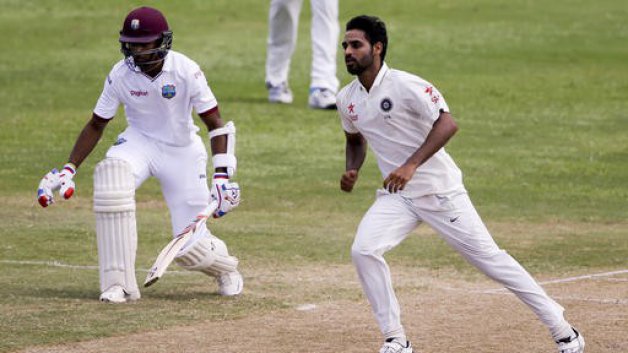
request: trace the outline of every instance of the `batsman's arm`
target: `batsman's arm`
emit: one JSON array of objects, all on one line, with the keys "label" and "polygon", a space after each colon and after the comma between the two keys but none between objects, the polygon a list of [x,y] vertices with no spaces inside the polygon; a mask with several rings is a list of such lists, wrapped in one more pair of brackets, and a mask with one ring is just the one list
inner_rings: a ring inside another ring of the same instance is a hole
[{"label": "batsman's arm", "polygon": [[[206,126],[210,132],[216,129],[220,128],[224,126],[220,113],[217,106],[216,107],[205,112],[199,114],[199,116]],[[225,135],[220,135],[210,138],[210,146],[212,155],[227,153],[227,141],[228,137],[225,133]],[[219,167],[215,168],[215,172],[222,173],[227,173],[227,167]]]},{"label": "batsman's arm", "polygon": [[68,162],[73,164],[78,168],[85,159],[92,151],[102,136],[105,129],[110,119],[104,119],[94,113],[91,118],[80,133],[70,154]]},{"label": "batsman's arm", "polygon": [[342,175],[340,183],[341,189],[346,192],[351,192],[357,180],[359,171],[363,164],[366,157],[367,143],[364,137],[359,133],[349,133],[345,131],[346,143],[346,164],[345,173]]},{"label": "batsman's arm", "polygon": [[235,175],[237,167],[237,159],[235,155],[236,135],[236,131],[235,124],[231,121],[224,125],[217,106],[206,111],[199,113],[200,118],[205,124],[209,131],[209,140],[212,157],[212,163],[215,171],[212,180],[211,190],[210,191],[212,200],[218,201],[218,205],[213,215],[216,218],[224,216],[234,208],[238,206],[240,201],[240,188],[238,184],[229,180]]},{"label": "batsman's arm", "polygon": [[76,169],[91,152],[100,139],[109,120],[105,119],[93,114],[92,118],[83,129],[76,141],[73,149],[70,155],[68,163],[66,163],[60,172],[55,168],[45,175],[38,186],[37,195],[38,201],[42,207],[46,207],[54,203],[54,197],[53,192],[58,190],[64,199],[69,199],[74,194],[75,188],[75,184],[72,179],[76,173]]}]

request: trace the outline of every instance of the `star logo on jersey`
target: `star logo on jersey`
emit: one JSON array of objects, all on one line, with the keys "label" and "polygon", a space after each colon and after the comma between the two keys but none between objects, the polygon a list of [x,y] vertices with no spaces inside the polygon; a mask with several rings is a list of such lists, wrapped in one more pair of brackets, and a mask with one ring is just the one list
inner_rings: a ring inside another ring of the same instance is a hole
[{"label": "star logo on jersey", "polygon": [[436,94],[434,94],[433,90],[433,86],[429,86],[425,89],[425,93],[426,93],[431,97],[430,99],[434,104],[438,103],[439,99],[440,99],[440,95]]},{"label": "star logo on jersey", "polygon": [[167,85],[162,86],[162,97],[169,99],[175,97],[176,93],[176,89],[175,85],[171,84],[167,84]]},{"label": "star logo on jersey", "polygon": [[359,115],[355,114],[355,105],[352,103],[351,103],[347,106],[348,109],[349,117],[352,121],[356,121],[358,120],[358,116]]}]

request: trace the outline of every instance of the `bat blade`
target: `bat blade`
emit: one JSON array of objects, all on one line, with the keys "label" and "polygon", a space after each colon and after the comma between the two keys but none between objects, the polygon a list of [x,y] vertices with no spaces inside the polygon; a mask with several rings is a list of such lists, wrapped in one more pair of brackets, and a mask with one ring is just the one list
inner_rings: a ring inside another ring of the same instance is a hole
[{"label": "bat blade", "polygon": [[150,269],[144,283],[144,287],[149,287],[160,279],[163,275],[172,261],[194,233],[195,231],[191,230],[186,233],[179,235],[164,247],[156,259],[153,265]]},{"label": "bat blade", "polygon": [[197,218],[163,248],[152,265],[148,273],[144,283],[144,287],[149,287],[158,281],[164,274],[171,263],[179,252],[187,243],[194,234],[200,227],[204,226],[209,216],[217,209],[217,202],[212,202],[204,211],[197,216]]}]

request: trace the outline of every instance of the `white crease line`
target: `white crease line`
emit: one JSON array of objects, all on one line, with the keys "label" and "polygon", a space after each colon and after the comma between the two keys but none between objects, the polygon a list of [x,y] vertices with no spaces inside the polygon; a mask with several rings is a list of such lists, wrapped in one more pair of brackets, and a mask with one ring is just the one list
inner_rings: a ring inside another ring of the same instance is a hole
[{"label": "white crease line", "polygon": [[[42,265],[55,267],[90,270],[97,270],[99,266],[87,265],[73,265],[67,264],[57,261],[27,261],[5,260],[0,260],[0,263],[16,264],[21,265]],[[539,282],[540,285],[573,282],[585,279],[608,277],[620,274],[628,273],[628,269],[620,270],[594,274],[571,277],[561,279],[557,279]],[[458,288],[442,287],[442,289],[449,290],[488,294],[499,293],[505,292],[505,294],[512,294],[504,287],[486,290],[467,290]],[[189,271],[180,271],[175,270],[167,272],[175,274],[189,274],[193,272]],[[144,272],[148,272],[148,269],[136,269],[139,271]]]},{"label": "white crease line", "polygon": [[[26,261],[4,260],[0,260],[0,263],[14,264],[21,265],[41,265],[53,267],[66,268],[76,269],[83,270],[98,270],[99,268],[98,266],[90,265],[75,265],[67,264],[57,261]],[[192,271],[183,271],[171,270],[167,273],[178,274],[192,274]],[[140,268],[135,271],[146,272],[146,273],[150,270]]]},{"label": "white crease line", "polygon": [[554,299],[565,301],[571,300],[575,301],[579,301],[592,302],[602,304],[609,304],[628,305],[628,299],[605,299],[589,298],[567,297],[556,296],[552,296],[553,300]]},{"label": "white crease line", "polygon": [[[571,277],[551,280],[539,282],[540,285],[545,285],[549,284],[562,283],[573,282],[581,280],[588,279],[603,277],[608,277],[620,274],[628,273],[628,268],[623,270],[613,271],[601,273]],[[505,288],[498,288],[494,289],[479,291],[482,293],[487,293],[485,294],[504,292],[508,290]]]},{"label": "white crease line", "polygon": [[[627,305],[628,305],[628,299],[612,299],[605,298],[601,299],[597,298],[591,298],[571,297],[555,296],[551,295],[552,299],[567,301],[569,300],[574,301],[591,302],[601,304]],[[497,295],[507,295],[509,296],[514,294],[510,292],[481,292],[477,291],[475,292],[480,294]]]}]

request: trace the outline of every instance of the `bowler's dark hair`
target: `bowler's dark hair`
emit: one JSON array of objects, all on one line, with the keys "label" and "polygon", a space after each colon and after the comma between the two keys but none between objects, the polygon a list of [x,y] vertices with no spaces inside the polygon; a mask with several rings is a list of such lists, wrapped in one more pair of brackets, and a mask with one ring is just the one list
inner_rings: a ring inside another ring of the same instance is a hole
[{"label": "bowler's dark hair", "polygon": [[385,23],[377,17],[373,16],[361,15],[362,16],[357,16],[348,21],[346,27],[346,31],[353,30],[360,30],[364,32],[367,40],[373,45],[379,41],[384,45],[381,53],[381,59],[383,63],[386,54],[388,41]]}]

